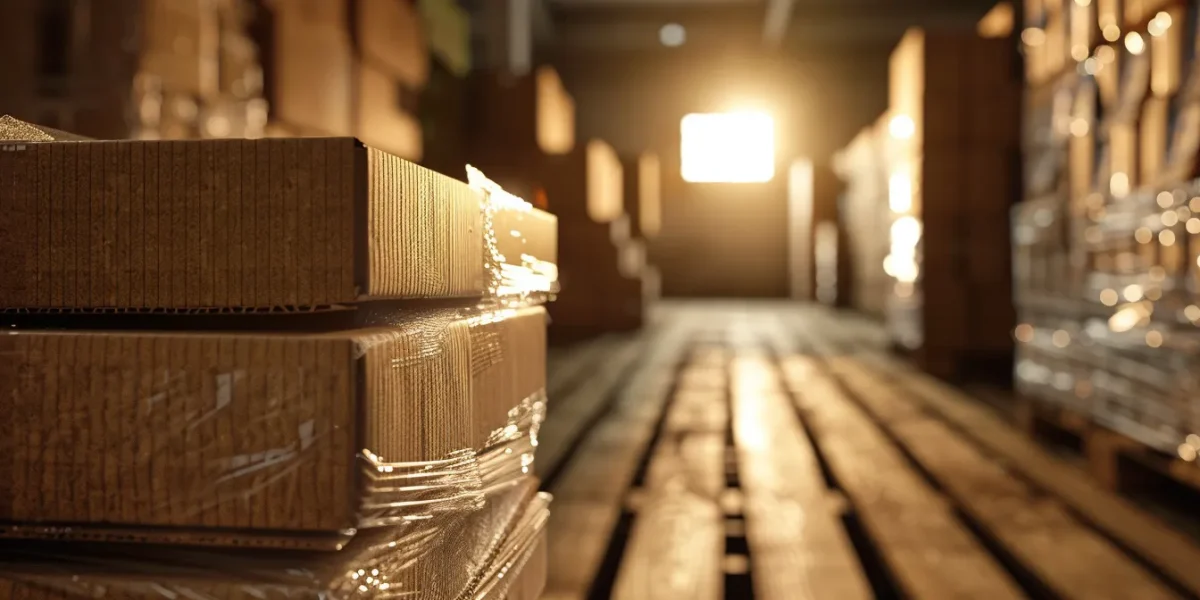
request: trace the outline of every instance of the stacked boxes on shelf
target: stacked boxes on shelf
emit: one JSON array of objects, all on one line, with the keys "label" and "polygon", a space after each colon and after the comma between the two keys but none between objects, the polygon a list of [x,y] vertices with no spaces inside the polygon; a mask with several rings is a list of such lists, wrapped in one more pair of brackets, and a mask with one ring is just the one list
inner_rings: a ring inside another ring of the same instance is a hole
[{"label": "stacked boxes on shelf", "polygon": [[[1152,448],[1174,453],[1197,427],[1194,405],[1196,344],[1195,323],[1200,322],[1197,276],[1200,271],[1200,190],[1195,183],[1200,134],[1200,79],[1196,73],[1198,10],[1196,2],[1107,2],[1091,4],[1053,1],[1029,3],[1024,43],[1031,64],[1057,64],[1059,71],[1046,67],[1028,72],[1030,116],[1039,120],[1026,123],[1027,199],[1015,213],[1015,258],[1019,308],[1017,382],[1026,398],[1067,409]],[[1050,27],[1057,20],[1070,23],[1070,27]],[[1044,128],[1040,139],[1029,134]],[[1194,460],[1195,451],[1181,453]]]},{"label": "stacked boxes on shelf", "polygon": [[132,136],[147,139],[218,138],[226,137],[259,137],[263,135],[267,117],[267,105],[263,98],[263,82],[257,46],[248,34],[253,12],[249,4],[236,0],[186,0],[182,2],[143,4],[139,29],[143,34],[138,72],[134,80],[132,101],[137,111]]},{"label": "stacked boxes on shelf", "polygon": [[561,231],[559,251],[562,291],[551,309],[552,330],[556,338],[569,340],[607,332],[633,330],[642,327],[646,291],[642,279],[645,255],[629,245],[632,223],[625,210],[625,176],[621,161],[611,146],[601,140],[592,140],[562,156],[548,157],[543,181],[551,209],[558,217]]},{"label": "stacked boxes on shelf", "polygon": [[661,177],[657,160],[648,154],[627,161],[625,167],[613,148],[599,139],[577,144],[575,137],[574,103],[554,69],[541,67],[528,76],[513,76],[499,71],[484,71],[472,75],[470,97],[476,101],[470,112],[468,153],[470,162],[492,175],[502,186],[527,197],[543,199],[546,208],[560,219],[559,254],[562,289],[551,309],[553,338],[569,341],[595,334],[636,329],[642,325],[645,303],[658,295],[658,272],[647,265],[644,239],[656,234],[660,218]]},{"label": "stacked boxes on shelf", "polygon": [[981,38],[973,34],[913,30],[906,34],[892,55],[890,67],[891,95],[885,156],[890,222],[890,250],[884,266],[895,282],[887,307],[888,322],[898,344],[914,351],[923,368],[932,374],[949,378],[989,374],[995,366],[1012,364],[1012,313],[1008,213],[1016,198],[1020,81],[1013,71],[1016,56],[1006,40]]},{"label": "stacked boxes on shelf", "polygon": [[0,341],[0,408],[6,416],[0,438],[0,564],[0,597],[78,598],[117,593],[124,597],[504,597],[510,585],[534,596],[546,574],[542,533],[549,505],[530,473],[545,404],[546,312],[540,304],[556,290],[556,221],[475,173],[471,187],[349,138],[176,141],[52,141],[55,133],[5,118],[0,170],[13,192],[0,199],[0,252],[5,272],[0,291],[7,334]]},{"label": "stacked boxes on shelf", "polygon": [[[266,136],[356,136],[377,147],[410,160],[421,160],[424,143],[418,115],[420,96],[429,79],[431,56],[426,22],[439,25],[439,48],[446,47],[445,23],[461,12],[453,1],[440,1],[422,12],[413,2],[362,0],[188,0],[116,2],[102,10],[76,10],[72,0],[19,0],[0,4],[5,52],[13,64],[0,91],[0,101],[20,117],[87,134],[109,138],[164,139],[251,138]],[[467,39],[466,18],[460,18],[457,38]],[[460,155],[454,175],[462,168]]]}]

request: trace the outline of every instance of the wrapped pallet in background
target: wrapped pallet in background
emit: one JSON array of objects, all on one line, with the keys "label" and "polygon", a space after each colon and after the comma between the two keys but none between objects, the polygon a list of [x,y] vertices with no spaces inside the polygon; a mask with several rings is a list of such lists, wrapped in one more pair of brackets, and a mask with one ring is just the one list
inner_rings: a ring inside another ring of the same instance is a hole
[{"label": "wrapped pallet in background", "polygon": [[[1026,200],[1014,212],[1014,256],[1019,315],[1016,381],[1025,401],[1037,409],[1063,410],[1146,448],[1195,461],[1187,436],[1196,431],[1195,406],[1198,306],[1196,279],[1200,249],[1200,190],[1195,185],[1200,116],[1195,68],[1198,13],[1195,3],[1136,2],[1095,4],[1049,1],[1031,3],[1023,43],[1034,64],[1049,65],[1029,73],[1027,133],[1041,128],[1028,118],[1048,120],[1049,144],[1026,137],[1026,181]],[[1055,18],[1073,23],[1067,34],[1052,27]]]}]

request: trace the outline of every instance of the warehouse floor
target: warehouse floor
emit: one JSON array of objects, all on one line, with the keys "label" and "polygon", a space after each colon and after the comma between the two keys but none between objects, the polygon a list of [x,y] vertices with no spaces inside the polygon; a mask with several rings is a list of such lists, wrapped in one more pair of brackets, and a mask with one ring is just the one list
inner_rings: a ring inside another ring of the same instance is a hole
[{"label": "warehouse floor", "polygon": [[797,303],[665,303],[642,335],[607,338],[553,352],[549,364],[550,411],[541,433],[538,468],[546,489],[556,496],[550,528],[551,564],[546,599],[632,599],[1079,598],[1200,598],[1200,545],[1133,502],[1109,491],[1075,459],[1049,450],[988,404],[924,376],[884,352],[883,331],[864,320]]}]

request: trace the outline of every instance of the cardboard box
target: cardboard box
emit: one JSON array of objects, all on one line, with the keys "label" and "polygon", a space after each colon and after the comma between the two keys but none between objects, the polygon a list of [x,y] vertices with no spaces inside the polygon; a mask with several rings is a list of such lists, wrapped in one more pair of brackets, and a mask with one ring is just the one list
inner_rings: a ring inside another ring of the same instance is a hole
[{"label": "cardboard box", "polygon": [[504,598],[513,579],[535,578],[545,558],[538,551],[543,548],[549,498],[537,492],[537,479],[525,475],[488,490],[478,504],[398,526],[362,531],[340,551],[316,553],[273,552],[255,548],[209,550],[135,545],[91,547],[76,545],[40,546],[41,557],[22,548],[0,546],[6,569],[0,577],[0,600],[34,597],[57,600],[102,595],[141,600],[170,597],[250,600],[267,597],[342,597],[348,594],[381,597],[410,596],[424,598]]},{"label": "cardboard box", "polygon": [[[156,540],[246,546],[252,537],[284,537],[264,544],[301,545],[301,534],[333,536],[352,529],[390,523],[412,494],[397,486],[421,484],[425,501],[465,493],[508,469],[522,469],[520,451],[498,461],[476,454],[529,426],[545,383],[545,311],[536,307],[469,314],[453,310],[416,311],[393,319],[389,326],[345,332],[308,334],[25,331],[0,338],[0,410],[7,416],[0,425],[0,521],[27,525],[5,527],[3,535]],[[218,532],[232,528],[244,532],[233,538]],[[95,533],[98,528],[136,533]],[[429,481],[428,468],[442,475]]]},{"label": "cardboard box", "polygon": [[350,135],[353,130],[353,72],[355,64],[352,45],[347,32],[345,0],[314,1],[275,2],[270,16],[269,38],[259,41],[270,49],[263,53],[263,62],[266,97],[272,109],[271,118],[315,134],[339,136]]},{"label": "cardboard box", "polygon": [[255,309],[326,307],[367,299],[479,296],[484,288],[481,197],[468,186],[348,138],[304,139],[50,143],[13,144],[0,151],[0,171],[13,174],[13,193],[0,199],[0,264],[7,275],[0,283],[0,308],[84,310],[129,309],[140,310]]},{"label": "cardboard box", "polygon": [[[423,137],[420,123],[415,116],[402,109],[400,82],[384,70],[365,64],[359,64],[356,135],[367,144],[412,161],[420,161],[423,156]],[[370,4],[386,4],[382,3],[365,3]]]},{"label": "cardboard box", "polygon": [[430,61],[426,38],[418,12],[413,2],[381,2],[368,0],[355,2],[357,13],[357,42],[363,61],[405,86],[415,89],[421,89],[428,81]]}]

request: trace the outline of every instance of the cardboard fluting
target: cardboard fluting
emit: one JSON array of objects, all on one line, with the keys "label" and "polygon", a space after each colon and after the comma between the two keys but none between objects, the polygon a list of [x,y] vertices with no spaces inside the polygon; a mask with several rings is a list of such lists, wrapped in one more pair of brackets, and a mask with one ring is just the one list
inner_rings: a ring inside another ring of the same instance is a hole
[{"label": "cardboard fluting", "polygon": [[[482,486],[488,448],[513,447],[526,451],[544,407],[545,312],[538,307],[472,314],[438,310],[416,315],[387,328],[324,334],[237,334],[31,331],[0,337],[0,405],[7,416],[0,448],[0,519],[32,527],[13,527],[10,536],[88,537],[82,526],[233,529],[263,532],[337,533],[384,523],[406,512],[393,510],[390,499],[430,466],[441,471],[440,488],[425,500],[458,502]],[[249,543],[244,538],[213,535],[192,542],[235,545]],[[146,538],[170,540],[174,533],[144,532]],[[74,533],[44,525],[74,526]]]},{"label": "cardboard fluting", "polygon": [[301,139],[13,143],[0,150],[0,170],[11,177],[12,193],[0,196],[0,265],[7,275],[0,282],[0,309],[120,311],[272,310],[321,308],[373,299],[477,297],[485,293],[483,197],[465,184],[347,138]]}]

